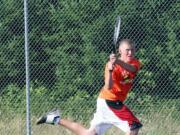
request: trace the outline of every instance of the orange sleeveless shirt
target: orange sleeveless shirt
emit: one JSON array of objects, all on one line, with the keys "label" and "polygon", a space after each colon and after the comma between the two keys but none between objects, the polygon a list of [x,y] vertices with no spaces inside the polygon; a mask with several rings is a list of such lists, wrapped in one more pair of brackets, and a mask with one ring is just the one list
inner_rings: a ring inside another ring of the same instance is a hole
[{"label": "orange sleeveless shirt", "polygon": [[[131,89],[132,87],[132,83],[135,76],[137,72],[140,68],[141,64],[138,59],[134,59],[132,60],[128,63],[132,65],[136,68],[136,72],[130,72],[123,68],[119,65],[115,64],[112,74],[113,84],[111,89],[106,89],[104,86],[101,90],[99,96],[99,98],[101,98],[114,101],[116,100],[120,100],[122,103],[126,98],[128,93]],[[105,78],[109,75],[109,71],[106,64],[105,68],[105,72],[104,76]]]}]

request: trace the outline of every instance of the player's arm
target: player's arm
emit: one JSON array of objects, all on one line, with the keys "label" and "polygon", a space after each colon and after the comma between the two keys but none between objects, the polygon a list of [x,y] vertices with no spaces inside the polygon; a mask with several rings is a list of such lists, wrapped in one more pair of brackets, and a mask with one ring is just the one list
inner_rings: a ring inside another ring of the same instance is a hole
[{"label": "player's arm", "polygon": [[113,68],[113,64],[109,61],[106,65],[105,72],[105,86],[104,84],[105,89],[111,89],[113,84],[112,73]]},{"label": "player's arm", "polygon": [[115,54],[111,54],[110,57],[109,61],[106,65],[105,72],[105,86],[103,86],[107,89],[111,89],[113,84],[112,73],[114,66],[114,64],[116,60]]},{"label": "player's arm", "polygon": [[132,73],[137,72],[138,69],[133,65],[126,63],[119,59],[118,58],[115,62],[115,64],[118,64],[119,65],[130,72],[134,72]]}]

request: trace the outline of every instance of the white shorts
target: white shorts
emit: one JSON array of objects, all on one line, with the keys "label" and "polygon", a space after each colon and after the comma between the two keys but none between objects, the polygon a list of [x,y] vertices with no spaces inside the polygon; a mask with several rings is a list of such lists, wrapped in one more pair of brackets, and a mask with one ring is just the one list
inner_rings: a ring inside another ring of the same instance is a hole
[{"label": "white shorts", "polygon": [[[133,129],[142,127],[142,125],[139,121],[125,105],[124,106],[123,104],[121,109],[110,108],[112,107],[108,106],[105,99],[98,98],[97,101],[97,108],[95,113],[94,116],[93,120],[91,121],[91,125],[90,129],[95,129],[97,134],[100,135],[102,135],[106,130],[114,125],[120,129],[125,132],[130,132],[130,130],[134,130]],[[135,128],[134,126],[135,123]],[[139,126],[136,126],[137,125]]]}]

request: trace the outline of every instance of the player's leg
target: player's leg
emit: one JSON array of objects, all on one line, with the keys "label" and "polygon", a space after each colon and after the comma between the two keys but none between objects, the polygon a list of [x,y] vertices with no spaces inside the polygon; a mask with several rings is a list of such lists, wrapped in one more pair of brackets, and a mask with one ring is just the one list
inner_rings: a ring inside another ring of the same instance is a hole
[{"label": "player's leg", "polygon": [[90,130],[93,129],[95,130],[96,134],[97,135],[103,135],[107,130],[108,129],[112,127],[112,125],[106,117],[108,116],[108,113],[105,112],[107,112],[106,108],[106,104],[104,103],[104,99],[98,98],[97,100],[97,104],[96,113],[95,111],[94,116],[90,124],[91,126],[90,125]]},{"label": "player's leg", "polygon": [[107,129],[108,129],[113,126],[111,125],[113,124],[109,124],[108,121],[107,122],[105,118],[104,120],[104,115],[106,115],[106,106],[104,109],[104,101],[103,99],[103,103],[101,99],[97,99],[97,103],[96,114],[95,112],[94,117],[92,121],[91,120],[91,125],[89,129],[83,128],[85,127],[80,124],[74,122],[68,121],[70,120],[61,119],[59,124],[72,131],[78,135],[101,135],[105,133]]},{"label": "player's leg", "polygon": [[140,122],[126,106],[119,101],[109,101],[105,100],[107,108],[106,111],[108,114],[106,119],[107,119],[114,125],[123,131],[128,135],[137,135],[139,130],[142,126],[142,124]]},{"label": "player's leg", "polygon": [[95,130],[95,129],[90,128],[92,129],[87,129],[82,125],[78,123],[70,121],[65,119],[61,119],[59,123],[59,125],[63,126],[68,129],[74,133],[78,135],[96,135]]},{"label": "player's leg", "polygon": [[105,103],[104,100],[100,99],[98,99],[97,102],[97,107],[96,112],[92,121],[91,122],[91,127],[88,129],[87,129],[83,126],[81,124],[64,119],[61,119],[60,121],[60,116],[58,111],[56,110],[50,112],[43,116],[38,120],[37,124],[41,124],[45,123],[52,124],[57,124],[61,125],[75,133],[75,134],[80,135],[102,135],[106,130],[112,126],[112,124],[109,124],[108,122],[104,117],[108,115],[107,113],[106,115],[107,110],[105,109],[107,108]]},{"label": "player's leg", "polygon": [[82,125],[78,123],[70,121],[71,120],[61,119],[60,117],[59,110],[53,110],[49,112],[40,118],[37,122],[38,126],[40,124],[44,124],[44,123],[48,124],[59,125],[63,126],[68,129],[74,133],[78,135],[96,135],[95,130],[96,129],[90,128],[92,129],[87,129]]}]

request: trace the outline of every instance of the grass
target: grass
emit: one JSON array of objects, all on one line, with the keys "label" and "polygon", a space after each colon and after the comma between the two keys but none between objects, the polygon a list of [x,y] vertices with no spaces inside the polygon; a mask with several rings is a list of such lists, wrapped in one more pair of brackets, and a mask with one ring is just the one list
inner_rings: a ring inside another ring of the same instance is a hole
[{"label": "grass", "polygon": [[[179,117],[180,112],[177,110],[165,110],[165,109],[158,112],[152,112],[148,114],[143,117],[141,116],[142,121],[144,125],[144,126],[140,131],[139,135],[180,135],[180,124]],[[25,116],[17,116],[13,118],[6,118],[6,119],[3,117],[0,122],[0,135],[23,135],[27,134],[25,132],[26,129],[25,124],[25,119],[22,118]],[[31,123],[32,125],[32,135],[73,135],[71,132],[64,128],[60,126],[44,125],[40,126],[36,126],[34,122],[38,119],[36,117],[32,117]],[[104,135],[122,135],[125,133],[123,133],[118,129],[115,127],[114,127],[107,131],[108,132]],[[2,117],[2,116],[0,117],[1,119]]]}]

